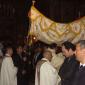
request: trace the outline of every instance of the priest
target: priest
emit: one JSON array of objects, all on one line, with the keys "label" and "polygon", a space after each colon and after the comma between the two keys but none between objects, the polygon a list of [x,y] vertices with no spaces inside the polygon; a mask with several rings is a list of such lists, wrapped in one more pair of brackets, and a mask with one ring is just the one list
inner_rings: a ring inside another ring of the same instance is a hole
[{"label": "priest", "polygon": [[57,72],[55,68],[52,66],[50,62],[52,58],[52,55],[50,51],[49,50],[45,50],[43,54],[43,58],[37,63],[36,70],[35,83],[35,85],[61,85],[59,84],[60,80],[59,82],[60,78],[61,77],[59,77]]},{"label": "priest", "polygon": [[13,49],[11,47],[7,47],[6,49],[6,53],[2,63],[1,70],[0,81],[0,85],[17,85],[17,75],[16,77],[17,72],[17,68],[15,67],[14,66],[12,59],[12,57],[11,57],[13,53]]}]

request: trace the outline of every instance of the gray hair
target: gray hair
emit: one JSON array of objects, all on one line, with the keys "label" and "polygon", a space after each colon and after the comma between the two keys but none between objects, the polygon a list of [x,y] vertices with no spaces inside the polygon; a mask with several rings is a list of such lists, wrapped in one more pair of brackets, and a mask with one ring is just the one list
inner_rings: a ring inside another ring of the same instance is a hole
[{"label": "gray hair", "polygon": [[76,43],[79,44],[81,49],[85,49],[85,40],[81,40]]}]

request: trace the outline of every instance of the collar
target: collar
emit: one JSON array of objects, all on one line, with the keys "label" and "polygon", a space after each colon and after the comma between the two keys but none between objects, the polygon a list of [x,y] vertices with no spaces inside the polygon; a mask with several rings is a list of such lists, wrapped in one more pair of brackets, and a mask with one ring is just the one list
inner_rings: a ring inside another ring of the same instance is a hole
[{"label": "collar", "polygon": [[43,60],[50,61],[48,59],[44,58],[41,59]]},{"label": "collar", "polygon": [[8,54],[6,54],[4,55],[10,57],[10,55]]},{"label": "collar", "polygon": [[84,67],[85,65],[85,64],[79,63],[81,64],[79,65]]}]

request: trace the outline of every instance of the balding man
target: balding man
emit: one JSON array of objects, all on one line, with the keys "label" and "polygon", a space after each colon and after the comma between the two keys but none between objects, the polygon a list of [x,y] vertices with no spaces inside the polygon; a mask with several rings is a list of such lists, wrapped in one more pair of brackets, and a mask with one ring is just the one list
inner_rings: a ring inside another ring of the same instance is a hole
[{"label": "balding man", "polygon": [[50,51],[46,50],[45,50],[43,54],[43,58],[37,63],[36,70],[35,83],[35,85],[58,85],[59,82],[58,81],[59,77],[57,72],[55,68],[52,66],[50,62],[52,58],[52,55]]}]

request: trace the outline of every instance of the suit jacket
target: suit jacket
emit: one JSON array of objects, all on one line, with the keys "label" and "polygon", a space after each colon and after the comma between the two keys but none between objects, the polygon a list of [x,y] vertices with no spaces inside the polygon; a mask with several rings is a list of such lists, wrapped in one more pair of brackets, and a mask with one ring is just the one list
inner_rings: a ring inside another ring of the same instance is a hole
[{"label": "suit jacket", "polygon": [[61,81],[62,85],[71,85],[71,83],[73,80],[74,74],[75,76],[76,68],[78,68],[79,64],[80,63],[76,60],[74,55],[69,58],[66,58],[59,71],[59,74],[61,78]]},{"label": "suit jacket", "polygon": [[[14,64],[18,69],[17,77],[17,81],[18,85],[27,85],[29,81],[30,74],[29,70],[30,72],[28,60],[28,55],[24,53],[20,54],[22,55],[16,54],[13,59],[14,60]],[[25,59],[25,60],[24,61],[24,59]]]},{"label": "suit jacket", "polygon": [[34,59],[34,64],[36,65],[38,61],[39,61],[43,58],[43,54],[40,52],[39,52],[35,54]]},{"label": "suit jacket", "polygon": [[22,67],[22,61],[23,63],[21,56],[17,54],[16,53],[13,57],[13,61],[15,66],[18,68],[18,72],[21,73]]},{"label": "suit jacket", "polygon": [[[26,77],[29,71],[27,70],[29,70],[28,61],[27,55],[24,54],[26,53],[22,53],[22,55],[21,56],[17,54],[13,57],[14,64],[18,69],[18,73],[16,74],[20,77],[23,76],[22,71],[25,70],[26,72]],[[27,58],[25,62],[24,62],[23,58],[27,57],[25,58]]]},{"label": "suit jacket", "polygon": [[80,69],[78,69],[74,78],[74,82],[73,80],[72,85],[85,85],[85,65],[83,68],[79,70]]}]

